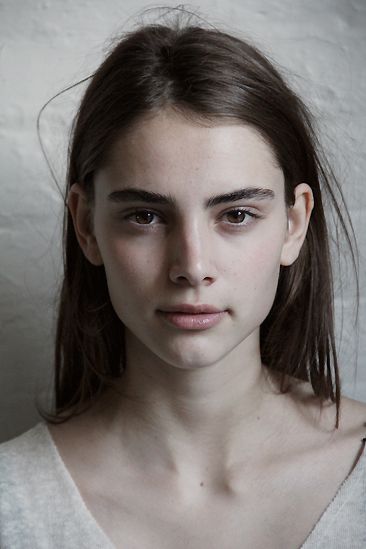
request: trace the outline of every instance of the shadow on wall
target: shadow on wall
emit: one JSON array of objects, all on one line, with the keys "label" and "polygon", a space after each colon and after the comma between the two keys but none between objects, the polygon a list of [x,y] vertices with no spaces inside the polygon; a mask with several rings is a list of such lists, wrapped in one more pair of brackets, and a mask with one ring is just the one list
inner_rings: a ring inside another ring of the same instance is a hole
[{"label": "shadow on wall", "polygon": [[48,405],[52,379],[52,337],[51,330],[53,329],[52,308],[43,296],[32,295],[27,298],[17,295],[18,287],[9,280],[1,279],[0,316],[1,337],[0,360],[1,365],[0,374],[0,442],[10,439],[31,427],[41,419],[34,404],[37,402],[44,406]]}]

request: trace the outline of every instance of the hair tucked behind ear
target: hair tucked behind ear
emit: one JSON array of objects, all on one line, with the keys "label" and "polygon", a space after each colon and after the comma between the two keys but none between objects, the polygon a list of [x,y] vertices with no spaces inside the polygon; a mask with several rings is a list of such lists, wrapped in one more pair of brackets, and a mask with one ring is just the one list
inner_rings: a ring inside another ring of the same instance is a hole
[{"label": "hair tucked behind ear", "polygon": [[[321,404],[329,399],[337,405],[336,428],[339,420],[340,382],[334,333],[333,288],[329,242],[322,195],[326,193],[345,233],[355,266],[355,257],[352,245],[353,232],[349,216],[342,217],[340,207],[345,208],[339,184],[322,157],[309,112],[297,95],[290,89],[274,66],[254,46],[243,40],[216,29],[184,22],[179,14],[170,23],[145,25],[124,35],[93,76],[82,100],[74,124],[69,150],[67,189],[76,181],[84,185],[91,207],[94,199],[93,179],[95,172],[104,164],[115,140],[141,118],[168,106],[195,121],[211,121],[232,118],[257,129],[271,147],[284,174],[287,206],[292,204],[295,185],[303,181],[312,187],[315,204],[304,245],[294,265],[281,268],[277,293],[269,315],[261,327],[260,339],[262,359],[271,371],[280,373],[280,391],[289,391],[288,376],[309,381]],[[123,374],[125,362],[124,351],[124,327],[114,311],[108,293],[104,267],[95,267],[86,260],[77,242],[71,217],[67,211],[64,226],[64,278],[60,298],[55,357],[55,409],[53,414],[42,414],[50,421],[64,421],[91,406],[102,392]]]}]

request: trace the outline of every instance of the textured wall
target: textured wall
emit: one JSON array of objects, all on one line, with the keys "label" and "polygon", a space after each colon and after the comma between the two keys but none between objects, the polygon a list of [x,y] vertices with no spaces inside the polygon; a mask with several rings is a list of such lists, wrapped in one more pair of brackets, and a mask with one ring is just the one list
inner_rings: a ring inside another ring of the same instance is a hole
[{"label": "textured wall", "polygon": [[[36,133],[36,116],[44,103],[61,89],[88,75],[99,63],[112,35],[130,27],[137,20],[132,17],[147,4],[141,1],[95,0],[24,0],[0,1],[0,178],[0,244],[1,248],[0,285],[0,440],[15,435],[35,423],[38,418],[34,404],[35,399],[45,402],[52,377],[52,340],[54,332],[54,301],[60,281],[60,223],[62,215],[62,200],[43,159]],[[361,302],[358,347],[352,320],[354,285],[337,283],[337,321],[340,330],[342,322],[340,303],[341,293],[344,299],[343,340],[341,347],[341,372],[345,394],[366,401],[365,327],[366,315],[365,291],[366,219],[362,214],[366,209],[366,188],[363,175],[366,171],[365,137],[366,95],[365,51],[366,47],[366,1],[360,0],[212,0],[189,5],[209,17],[212,22],[251,38],[282,66],[294,85],[317,114],[325,142],[344,187],[360,247]],[[58,179],[62,182],[65,162],[64,151],[70,117],[80,93],[80,89],[57,99],[46,111],[42,121],[42,133],[47,151]]]}]

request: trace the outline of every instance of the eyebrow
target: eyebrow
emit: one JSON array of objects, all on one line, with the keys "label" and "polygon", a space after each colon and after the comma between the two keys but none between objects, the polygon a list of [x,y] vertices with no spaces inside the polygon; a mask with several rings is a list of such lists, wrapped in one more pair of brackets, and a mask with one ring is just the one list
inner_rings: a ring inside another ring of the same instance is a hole
[{"label": "eyebrow", "polygon": [[[128,188],[122,190],[114,191],[108,195],[108,200],[115,203],[122,203],[136,201],[153,204],[167,205],[176,208],[177,204],[175,199],[170,194],[166,195],[135,188]],[[208,198],[205,203],[206,209],[211,208],[219,204],[232,202],[244,199],[247,200],[259,200],[274,199],[275,195],[273,190],[265,188],[251,187],[241,189],[232,191],[228,193],[218,195]]]}]

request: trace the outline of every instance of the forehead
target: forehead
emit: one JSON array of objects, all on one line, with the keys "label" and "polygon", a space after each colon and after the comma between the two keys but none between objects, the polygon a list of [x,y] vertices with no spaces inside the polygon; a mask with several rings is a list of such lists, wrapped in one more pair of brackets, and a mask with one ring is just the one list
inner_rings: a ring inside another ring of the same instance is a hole
[{"label": "forehead", "polygon": [[153,116],[143,118],[116,141],[101,174],[109,187],[139,185],[143,184],[145,188],[159,186],[161,190],[184,189],[209,191],[217,191],[218,185],[228,190],[242,186],[264,186],[278,190],[283,186],[283,174],[276,161],[275,156],[271,148],[254,128],[240,123],[235,120],[221,120],[205,125],[196,120],[186,118],[170,110],[164,110]]}]

